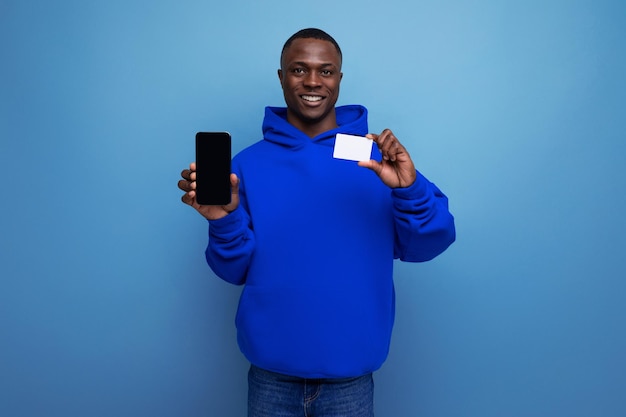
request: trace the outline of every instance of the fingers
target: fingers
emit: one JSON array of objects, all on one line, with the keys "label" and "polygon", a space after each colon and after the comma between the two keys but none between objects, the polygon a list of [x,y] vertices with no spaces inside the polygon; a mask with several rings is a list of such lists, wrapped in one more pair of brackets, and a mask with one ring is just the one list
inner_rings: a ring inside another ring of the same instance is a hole
[{"label": "fingers", "polygon": [[194,206],[195,200],[195,192],[190,192],[183,194],[183,196],[181,197],[181,201],[185,204],[192,206]]},{"label": "fingers", "polygon": [[181,180],[178,183],[178,188],[185,192],[181,198],[182,202],[189,205],[194,206],[195,202],[195,182],[191,183],[189,181]]},{"label": "fingers", "polygon": [[191,163],[189,169],[185,169],[180,173],[183,179],[179,180],[177,185],[179,189],[185,192],[181,199],[183,203],[193,206],[195,202],[196,174],[196,168],[195,163]]},{"label": "fingers", "polygon": [[376,142],[380,152],[381,152],[383,160],[387,160],[395,163],[398,154],[405,152],[404,148],[396,137],[390,129],[386,129],[379,135],[374,135],[372,134],[366,135],[371,138]]},{"label": "fingers", "polygon": [[181,176],[185,179],[191,181],[195,181],[196,170],[196,166],[195,162],[191,162],[190,165],[189,169],[185,169],[181,172]]}]

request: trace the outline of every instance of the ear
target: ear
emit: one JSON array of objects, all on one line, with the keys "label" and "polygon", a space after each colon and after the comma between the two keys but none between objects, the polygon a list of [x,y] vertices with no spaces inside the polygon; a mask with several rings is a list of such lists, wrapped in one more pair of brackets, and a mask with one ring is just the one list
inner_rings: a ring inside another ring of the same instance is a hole
[{"label": "ear", "polygon": [[281,69],[278,69],[277,71],[278,77],[282,88],[283,82],[283,74]]}]

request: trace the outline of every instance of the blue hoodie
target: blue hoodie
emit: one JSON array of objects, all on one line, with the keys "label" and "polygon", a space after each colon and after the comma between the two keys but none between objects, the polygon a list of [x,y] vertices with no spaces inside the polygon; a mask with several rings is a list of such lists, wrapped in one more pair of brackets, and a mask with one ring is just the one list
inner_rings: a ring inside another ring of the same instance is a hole
[{"label": "blue hoodie", "polygon": [[[356,162],[332,158],[335,134],[344,133],[364,136],[368,133],[367,110],[361,106],[336,107],[338,127],[312,139],[287,122],[286,108],[267,107],[263,127],[264,139],[243,150],[233,160],[233,170],[240,179],[240,206],[222,219],[209,221],[209,243],[206,253],[208,264],[218,276],[234,284],[244,284],[236,319],[240,349],[250,362],[266,370],[306,378],[337,378],[363,375],[379,368],[387,357],[394,319],[393,259],[418,262],[432,259],[446,249],[455,239],[454,221],[444,194],[418,172],[416,183],[406,188],[390,190],[372,171],[358,166]],[[375,145],[371,156],[380,160],[380,155]]]}]

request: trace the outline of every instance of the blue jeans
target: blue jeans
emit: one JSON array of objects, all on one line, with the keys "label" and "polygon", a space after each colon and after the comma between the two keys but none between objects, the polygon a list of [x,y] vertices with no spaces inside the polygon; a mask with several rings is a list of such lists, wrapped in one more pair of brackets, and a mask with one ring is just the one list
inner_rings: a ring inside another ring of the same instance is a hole
[{"label": "blue jeans", "polygon": [[252,365],[249,371],[248,378],[249,387],[248,396],[248,417],[373,417],[373,379],[371,373],[360,377],[335,379],[310,379],[288,376],[264,370]]}]

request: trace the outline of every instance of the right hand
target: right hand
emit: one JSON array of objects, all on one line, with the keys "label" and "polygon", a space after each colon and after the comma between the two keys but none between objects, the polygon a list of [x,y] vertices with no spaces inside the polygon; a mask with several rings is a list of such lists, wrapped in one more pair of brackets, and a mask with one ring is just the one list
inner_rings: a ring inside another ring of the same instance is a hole
[{"label": "right hand", "polygon": [[178,188],[185,192],[181,199],[183,203],[187,204],[197,210],[201,215],[210,220],[216,220],[224,217],[236,209],[239,204],[239,180],[235,173],[230,173],[231,193],[231,202],[227,205],[202,205],[198,204],[195,197],[196,181],[196,165],[193,161],[188,169],[183,170],[181,174],[183,179],[178,181]]}]

